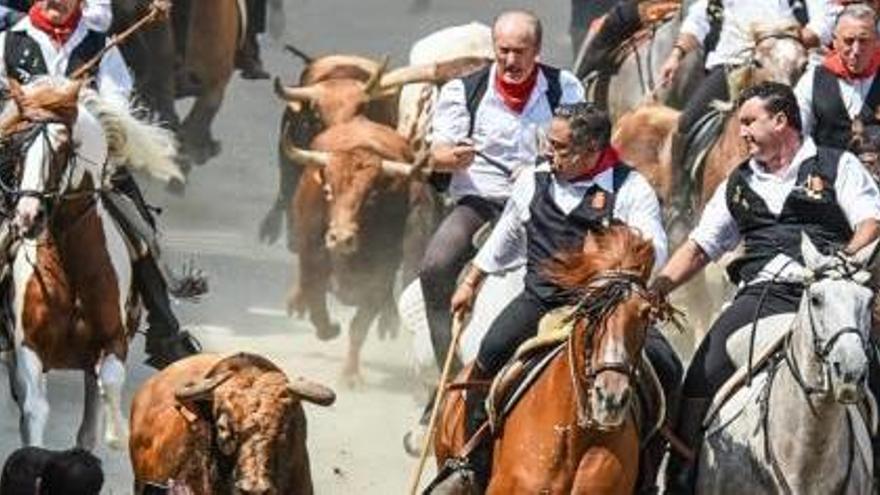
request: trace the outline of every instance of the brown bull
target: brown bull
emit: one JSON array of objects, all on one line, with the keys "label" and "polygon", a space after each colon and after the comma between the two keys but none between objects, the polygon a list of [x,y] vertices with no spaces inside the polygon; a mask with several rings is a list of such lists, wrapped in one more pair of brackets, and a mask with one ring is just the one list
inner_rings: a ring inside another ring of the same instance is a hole
[{"label": "brown bull", "polygon": [[293,162],[308,165],[301,177],[292,205],[300,267],[297,281],[288,298],[288,310],[308,314],[320,339],[330,339],[339,334],[339,326],[331,321],[327,308],[326,296],[331,289],[342,302],[357,308],[350,330],[350,346],[342,377],[353,383],[359,380],[359,354],[370,325],[378,315],[380,328],[397,327],[397,314],[392,291],[402,254],[402,242],[408,202],[407,176],[412,172],[411,162],[413,158],[407,142],[391,128],[359,117],[350,122],[334,126],[318,135],[312,142],[312,152],[287,145],[284,150]]},{"label": "brown bull", "polygon": [[289,380],[281,370],[265,358],[256,355],[242,353],[227,357],[213,354],[202,354],[175,363],[149,379],[137,392],[132,402],[130,452],[135,479],[135,494],[141,494],[147,484],[164,485],[171,480],[184,483],[196,494],[213,494],[309,495],[313,492],[306,441],[306,419],[301,403],[305,401],[324,406],[332,404],[336,397],[330,389],[301,378]]}]

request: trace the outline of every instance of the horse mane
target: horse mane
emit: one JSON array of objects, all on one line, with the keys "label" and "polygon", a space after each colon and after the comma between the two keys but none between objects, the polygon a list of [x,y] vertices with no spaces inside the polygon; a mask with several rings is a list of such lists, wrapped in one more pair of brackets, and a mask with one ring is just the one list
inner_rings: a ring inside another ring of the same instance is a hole
[{"label": "horse mane", "polygon": [[[759,42],[763,39],[774,36],[788,36],[798,38],[801,25],[794,19],[787,19],[776,22],[760,22],[750,24],[745,30],[752,43],[752,54],[756,48]],[[737,97],[745,88],[752,86],[755,82],[752,77],[754,72],[748,63],[731,71],[728,78],[730,101],[736,101]],[[723,106],[721,111],[732,107]]]},{"label": "horse mane", "polygon": [[587,234],[582,249],[576,249],[561,253],[553,260],[544,266],[544,273],[552,281],[564,289],[575,291],[583,288],[595,277],[605,271],[618,270],[636,273],[643,282],[647,280],[653,268],[654,260],[654,245],[637,231],[621,223],[615,223],[601,230]]},{"label": "horse mane", "polygon": [[102,94],[89,89],[82,91],[80,101],[101,125],[107,141],[109,162],[116,167],[122,166],[135,170],[140,170],[159,180],[168,181],[173,179],[183,182],[184,177],[176,162],[177,150],[177,142],[173,132],[159,125],[147,122],[137,117],[142,110],[119,96]]}]

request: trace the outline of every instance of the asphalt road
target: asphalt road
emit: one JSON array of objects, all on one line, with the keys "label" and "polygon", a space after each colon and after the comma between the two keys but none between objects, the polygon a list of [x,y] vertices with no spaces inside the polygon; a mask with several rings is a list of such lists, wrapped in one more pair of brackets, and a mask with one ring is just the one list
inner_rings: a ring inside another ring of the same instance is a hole
[{"label": "asphalt road", "polygon": [[[330,343],[318,342],[307,323],[284,315],[283,300],[288,280],[297,267],[282,245],[264,246],[257,242],[257,225],[276,194],[275,144],[282,107],[274,98],[269,81],[246,81],[234,77],[215,125],[215,136],[223,142],[223,154],[192,172],[185,197],[168,195],[162,185],[143,182],[148,199],[165,209],[161,218],[167,257],[173,265],[192,259],[210,274],[211,294],[199,304],[178,304],[178,315],[202,341],[207,350],[221,352],[248,350],[264,354],[291,373],[298,373],[334,386],[339,396],[335,405],[326,409],[306,405],[313,476],[317,493],[395,494],[405,492],[414,462],[401,449],[401,437],[416,414],[409,375],[409,344],[404,335],[394,341],[380,341],[372,334],[364,349],[364,385],[355,391],[339,387],[337,380],[346,346],[344,337]],[[533,8],[545,22],[544,60],[567,67],[571,54],[567,31],[569,3],[562,0],[528,1],[432,0],[285,0],[287,28],[281,41],[264,40],[264,56],[268,70],[293,82],[302,66],[282,51],[283,43],[292,43],[310,54],[353,53],[375,56],[390,55],[394,66],[405,63],[409,48],[415,40],[442,27],[478,20],[488,23],[498,12],[511,7]],[[52,372],[49,379],[51,413],[47,442],[52,449],[72,446],[82,407],[82,384],[77,373]],[[9,394],[5,375],[0,380],[0,460],[19,446],[18,412]],[[132,477],[126,452],[114,452],[102,447],[97,452],[103,461],[107,477],[105,493],[131,494]],[[126,412],[131,395],[153,371],[141,364],[143,340],[138,337],[127,365]],[[344,308],[337,308],[341,318],[352,315]]]}]

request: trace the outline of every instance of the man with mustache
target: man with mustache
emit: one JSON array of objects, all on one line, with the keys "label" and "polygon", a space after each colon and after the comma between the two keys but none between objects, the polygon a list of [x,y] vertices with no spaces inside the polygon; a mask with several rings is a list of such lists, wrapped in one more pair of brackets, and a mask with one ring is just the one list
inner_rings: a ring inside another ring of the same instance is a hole
[{"label": "man with mustache", "polygon": [[833,49],[823,59],[821,64],[809,69],[794,88],[800,108],[804,134],[811,136],[818,145],[846,149],[851,146],[853,122],[857,119],[864,127],[880,125],[877,114],[880,109],[880,78],[876,77],[880,67],[880,46],[876,29],[876,12],[867,4],[853,4],[845,7],[837,19],[832,43]]},{"label": "man with mustache", "polygon": [[[767,82],[744,90],[738,100],[738,116],[742,136],[748,146],[750,157],[731,172],[727,179],[720,184],[705,208],[696,228],[660,271],[653,288],[663,296],[683,284],[707,265],[743,242],[744,252],[728,266],[728,275],[740,287],[735,297],[715,321],[698,347],[686,374],[682,393],[683,399],[675,434],[696,451],[702,442],[702,421],[715,393],[736,370],[727,353],[726,340],[733,332],[759,318],[798,311],[803,286],[787,282],[803,262],[800,247],[802,233],[806,233],[823,254],[836,253],[853,254],[880,236],[880,193],[871,176],[855,156],[842,150],[819,145],[809,136],[803,137],[799,107],[792,89],[780,83]],[[666,477],[667,493],[684,494],[694,492],[696,467],[678,452],[672,451]]]}]

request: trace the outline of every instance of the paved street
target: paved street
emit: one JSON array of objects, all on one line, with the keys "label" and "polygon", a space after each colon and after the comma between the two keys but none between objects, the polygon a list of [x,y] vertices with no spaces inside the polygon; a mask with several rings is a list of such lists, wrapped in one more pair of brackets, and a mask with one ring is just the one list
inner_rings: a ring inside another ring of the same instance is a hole
[{"label": "paved street", "polygon": [[[198,305],[180,304],[177,311],[209,351],[228,352],[247,350],[265,354],[290,373],[298,373],[334,386],[339,396],[335,405],[326,409],[306,405],[309,422],[309,446],[316,493],[396,494],[405,492],[414,461],[404,454],[400,442],[415,413],[409,378],[408,342],[404,335],[395,341],[380,341],[372,334],[364,350],[365,386],[353,391],[339,387],[337,378],[347,344],[344,337],[330,343],[319,342],[305,322],[287,317],[283,311],[284,294],[295,265],[281,244],[269,247],[257,244],[257,224],[275,196],[277,181],[275,154],[281,105],[276,101],[268,81],[244,81],[235,76],[228,90],[226,102],[215,124],[215,136],[224,143],[221,156],[193,171],[185,196],[168,195],[162,185],[144,183],[147,197],[165,210],[161,218],[168,259],[174,267],[191,259],[210,274],[211,294]],[[438,28],[476,20],[488,22],[502,9],[521,5],[535,9],[545,21],[545,56],[547,62],[568,65],[570,54],[567,29],[569,3],[563,0],[529,1],[432,0],[429,10],[418,13],[410,10],[410,0],[286,0],[287,31],[280,43],[265,39],[264,47],[267,69],[293,82],[302,65],[281,50],[284,43],[292,43],[309,54],[356,53],[372,56],[391,55],[394,67],[403,64],[412,42]],[[82,386],[76,373],[53,373],[49,378],[52,412],[48,436],[49,446],[62,449],[71,445],[80,419]],[[126,452],[113,452],[102,447],[98,452],[107,472],[106,494],[131,494],[132,477]],[[6,377],[0,380],[0,459],[18,446],[18,413],[8,393]],[[143,338],[136,338],[128,365],[127,400],[153,371],[142,365]],[[351,312],[338,307],[337,316],[347,320]]]}]

